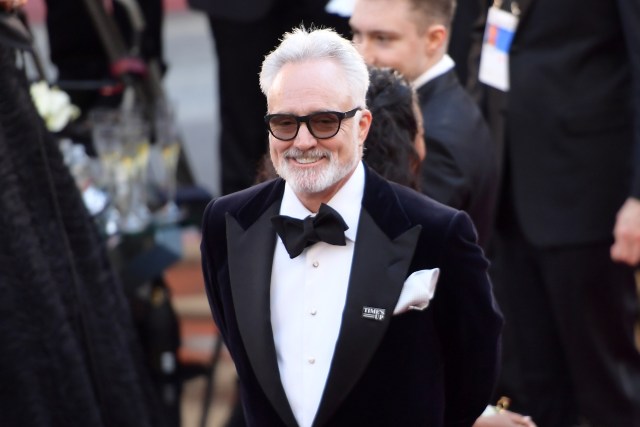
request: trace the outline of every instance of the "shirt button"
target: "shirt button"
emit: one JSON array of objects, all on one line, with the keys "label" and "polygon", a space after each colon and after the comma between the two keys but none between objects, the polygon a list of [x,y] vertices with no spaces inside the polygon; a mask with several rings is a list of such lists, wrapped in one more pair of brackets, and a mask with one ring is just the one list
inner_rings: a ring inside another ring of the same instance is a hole
[{"label": "shirt button", "polygon": [[308,357],[308,362],[309,364],[313,364],[315,363],[315,359],[314,357],[310,357],[309,359]]},{"label": "shirt button", "polygon": [[314,316],[317,314],[317,310],[316,309],[312,309],[310,312],[311,315]]},{"label": "shirt button", "polygon": [[319,262],[318,261],[314,261],[312,265],[313,265],[314,268],[317,268],[319,266]]}]

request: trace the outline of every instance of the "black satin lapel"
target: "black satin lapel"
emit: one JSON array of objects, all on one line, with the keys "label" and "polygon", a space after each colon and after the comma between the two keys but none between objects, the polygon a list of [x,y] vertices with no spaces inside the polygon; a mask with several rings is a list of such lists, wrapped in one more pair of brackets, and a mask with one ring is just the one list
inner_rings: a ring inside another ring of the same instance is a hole
[{"label": "black satin lapel", "polygon": [[275,244],[275,233],[270,222],[270,217],[278,213],[279,203],[274,203],[245,231],[231,215],[226,216],[227,227],[228,261],[232,294],[238,326],[247,354],[257,378],[264,392],[286,425],[293,427],[297,425],[280,379],[270,319],[270,284],[273,255]]},{"label": "black satin lapel", "polygon": [[[349,286],[342,323],[327,382],[313,426],[321,426],[325,425],[360,377],[374,354],[387,329],[397,302],[415,250],[421,227],[416,226],[408,230],[392,241],[386,235],[375,223],[366,210],[362,208]],[[385,310],[384,320],[379,320],[363,318],[363,307],[379,308]]]}]

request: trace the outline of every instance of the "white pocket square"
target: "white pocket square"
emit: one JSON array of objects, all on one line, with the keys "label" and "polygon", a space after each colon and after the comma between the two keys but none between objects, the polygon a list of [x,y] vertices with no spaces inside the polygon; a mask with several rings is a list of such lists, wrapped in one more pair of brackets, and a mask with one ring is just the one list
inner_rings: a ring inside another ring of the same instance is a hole
[{"label": "white pocket square", "polygon": [[404,283],[398,302],[393,313],[394,315],[402,313],[409,310],[417,310],[421,311],[427,308],[429,302],[433,297],[436,285],[439,275],[439,268],[416,271],[410,275]]}]

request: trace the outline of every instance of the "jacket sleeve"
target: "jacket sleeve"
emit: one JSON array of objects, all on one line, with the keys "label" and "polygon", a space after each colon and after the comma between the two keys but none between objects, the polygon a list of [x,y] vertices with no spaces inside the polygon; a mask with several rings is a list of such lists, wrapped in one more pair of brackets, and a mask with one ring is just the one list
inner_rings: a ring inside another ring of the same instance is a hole
[{"label": "jacket sleeve", "polygon": [[220,228],[216,226],[213,212],[215,200],[209,203],[205,209],[203,216],[202,229],[202,239],[200,244],[202,269],[206,292],[213,318],[225,342],[227,337],[227,330],[225,321],[224,308],[221,300],[220,289],[218,285],[216,273],[216,267],[222,260],[218,259],[214,256],[215,252],[215,246],[225,245],[224,241],[216,241],[216,239],[225,239],[225,232],[215,232]]},{"label": "jacket sleeve", "polygon": [[471,426],[489,403],[498,373],[502,316],[493,296],[491,284],[487,272],[489,263],[476,243],[475,231],[467,214],[459,211],[452,219],[448,228],[441,263],[441,280],[438,286],[436,324],[442,345],[445,377],[445,426]]}]

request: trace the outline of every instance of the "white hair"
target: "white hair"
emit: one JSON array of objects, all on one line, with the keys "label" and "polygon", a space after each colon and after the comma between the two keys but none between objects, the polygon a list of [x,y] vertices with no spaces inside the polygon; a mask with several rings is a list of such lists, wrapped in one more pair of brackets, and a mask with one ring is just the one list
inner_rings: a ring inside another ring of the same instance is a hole
[{"label": "white hair", "polygon": [[345,39],[331,29],[316,29],[308,30],[303,27],[299,27],[290,32],[284,34],[278,47],[266,56],[262,64],[260,75],[260,87],[263,93],[267,96],[275,78],[283,66],[289,63],[294,63],[312,60],[334,60],[344,72],[352,99],[357,105],[366,106],[366,95],[369,84],[369,73],[363,58],[350,41]]}]

